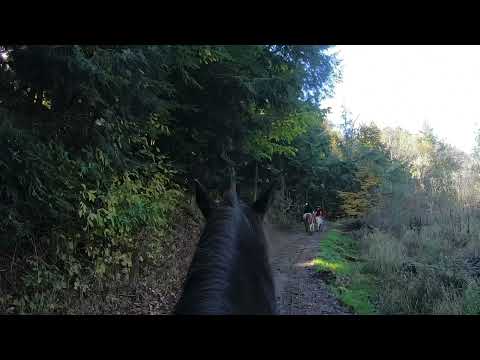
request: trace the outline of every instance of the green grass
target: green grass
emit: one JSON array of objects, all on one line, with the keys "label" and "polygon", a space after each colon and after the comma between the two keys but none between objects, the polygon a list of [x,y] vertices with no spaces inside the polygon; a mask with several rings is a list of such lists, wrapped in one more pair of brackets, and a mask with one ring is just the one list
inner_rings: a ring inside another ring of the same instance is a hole
[{"label": "green grass", "polygon": [[329,282],[329,286],[343,304],[350,308],[355,314],[376,314],[377,312],[372,300],[375,296],[375,280],[373,276],[362,271],[363,265],[359,258],[359,250],[358,245],[351,237],[337,229],[333,228],[327,232],[321,241],[319,256],[314,261],[317,271],[321,272],[325,271],[334,275],[334,280]]}]

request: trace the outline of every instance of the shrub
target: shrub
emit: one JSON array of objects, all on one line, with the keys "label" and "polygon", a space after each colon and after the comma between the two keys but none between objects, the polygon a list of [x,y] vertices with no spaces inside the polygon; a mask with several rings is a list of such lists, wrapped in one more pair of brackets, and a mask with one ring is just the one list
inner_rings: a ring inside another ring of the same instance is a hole
[{"label": "shrub", "polygon": [[152,156],[149,162],[140,163],[127,172],[114,166],[111,156],[100,149],[84,148],[81,156],[66,149],[64,145],[37,136],[34,130],[19,130],[5,120],[0,125],[0,135],[2,150],[0,154],[0,251],[2,263],[8,272],[0,272],[0,311],[14,305],[22,312],[45,312],[64,311],[73,291],[81,296],[86,296],[92,291],[104,288],[114,280],[129,279],[131,283],[147,262],[157,259],[162,250],[162,243],[168,235],[171,220],[182,196],[179,186],[173,182],[174,171],[160,156]]},{"label": "shrub", "polygon": [[[143,262],[149,259],[154,259],[161,247],[161,238],[167,234],[170,218],[179,202],[181,194],[177,187],[170,183],[168,170],[152,174],[150,178],[143,177],[134,172],[127,173],[120,179],[114,178],[112,186],[105,194],[95,190],[90,190],[84,187],[80,204],[79,215],[86,223],[85,229],[88,234],[88,240],[86,248],[87,255],[95,265],[95,276],[101,279],[106,278],[118,280],[136,270],[135,261]],[[149,232],[157,233],[155,238],[144,236]]]}]

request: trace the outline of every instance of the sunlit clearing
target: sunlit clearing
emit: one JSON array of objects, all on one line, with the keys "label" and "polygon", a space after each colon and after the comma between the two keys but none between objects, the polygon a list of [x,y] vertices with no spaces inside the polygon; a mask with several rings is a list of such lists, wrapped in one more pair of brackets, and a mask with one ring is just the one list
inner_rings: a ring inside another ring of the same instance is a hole
[{"label": "sunlit clearing", "polygon": [[332,262],[322,259],[318,259],[318,258],[314,260],[313,259],[313,264],[320,267],[320,268],[325,269],[332,271],[340,271],[344,269],[344,265],[340,263],[336,262]]},{"label": "sunlit clearing", "polygon": [[311,261],[300,263],[295,264],[295,266],[300,267],[305,267],[303,268],[311,267],[315,265],[315,260],[311,260]]}]

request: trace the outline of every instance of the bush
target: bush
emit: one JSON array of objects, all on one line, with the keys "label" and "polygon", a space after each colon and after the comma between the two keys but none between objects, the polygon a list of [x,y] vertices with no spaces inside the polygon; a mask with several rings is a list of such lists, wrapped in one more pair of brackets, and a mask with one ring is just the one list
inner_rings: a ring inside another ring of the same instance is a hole
[{"label": "bush", "polygon": [[[95,276],[100,279],[121,280],[124,275],[130,275],[138,271],[138,263],[155,259],[161,247],[160,239],[168,234],[169,220],[181,197],[180,191],[169,180],[170,171],[163,171],[152,174],[150,178],[141,177],[138,173],[126,173],[122,179],[114,178],[112,186],[105,194],[95,190],[88,190],[85,186],[82,195],[83,199],[80,203],[79,215],[86,223],[85,229],[88,234],[86,250],[88,256],[95,265]],[[156,233],[156,241],[151,237],[147,237],[148,232]]]},{"label": "bush", "polygon": [[82,296],[106,288],[116,280],[118,285],[128,278],[132,283],[144,265],[157,259],[162,250],[162,243],[169,234],[171,218],[182,197],[180,189],[173,181],[174,173],[161,157],[153,155],[149,162],[140,163],[127,172],[114,167],[110,156],[99,148],[83,148],[81,157],[66,149],[64,145],[40,138],[33,130],[20,130],[4,119],[0,124],[0,235],[0,253],[3,267],[10,270],[0,272],[0,311],[14,304],[19,312],[46,312],[65,311],[72,292]]}]

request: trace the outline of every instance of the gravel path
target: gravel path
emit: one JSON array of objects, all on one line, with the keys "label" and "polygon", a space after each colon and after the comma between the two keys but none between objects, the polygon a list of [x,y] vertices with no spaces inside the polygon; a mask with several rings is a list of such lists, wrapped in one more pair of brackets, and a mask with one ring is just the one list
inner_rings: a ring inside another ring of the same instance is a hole
[{"label": "gravel path", "polygon": [[277,294],[278,310],[281,315],[345,315],[350,313],[346,308],[342,306],[320,278],[314,268],[313,261],[319,251],[321,244],[321,238],[325,233],[315,233],[311,235],[306,234],[303,227],[299,226],[291,229],[285,229],[275,226],[267,225],[270,243],[270,252]]}]

